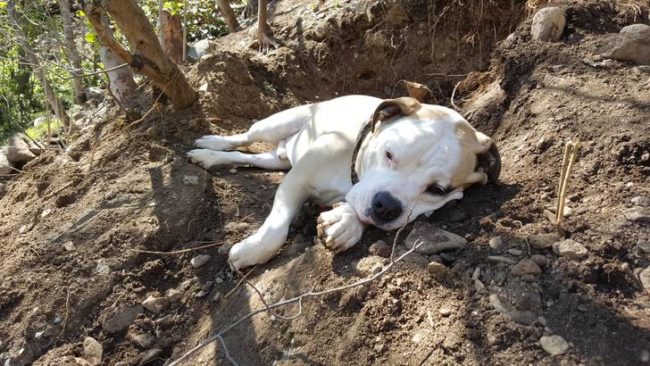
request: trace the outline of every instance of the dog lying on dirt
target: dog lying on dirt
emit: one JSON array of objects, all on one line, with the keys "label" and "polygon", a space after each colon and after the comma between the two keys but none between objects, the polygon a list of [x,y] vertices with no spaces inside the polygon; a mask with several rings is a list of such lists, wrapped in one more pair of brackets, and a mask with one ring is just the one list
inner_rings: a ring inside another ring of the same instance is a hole
[{"label": "dog lying on dirt", "polygon": [[[266,262],[276,254],[286,240],[292,220],[306,199],[312,198],[325,205],[333,205],[333,209],[321,213],[318,219],[319,238],[326,247],[337,253],[352,247],[359,241],[366,226],[373,225],[384,230],[392,230],[407,224],[423,213],[430,213],[451,200],[462,198],[464,188],[476,183],[497,181],[500,171],[500,159],[497,148],[490,138],[474,129],[460,114],[446,107],[424,104],[411,97],[385,100],[369,96],[351,95],[288,109],[255,123],[246,133],[231,136],[209,135],[196,140],[196,145],[202,149],[191,150],[188,154],[190,161],[207,169],[217,166],[247,165],[274,170],[290,169],[278,188],[270,214],[256,233],[233,246],[229,253],[231,263],[236,269]],[[257,154],[248,154],[231,150],[256,141],[263,141],[278,145],[275,151]]]}]

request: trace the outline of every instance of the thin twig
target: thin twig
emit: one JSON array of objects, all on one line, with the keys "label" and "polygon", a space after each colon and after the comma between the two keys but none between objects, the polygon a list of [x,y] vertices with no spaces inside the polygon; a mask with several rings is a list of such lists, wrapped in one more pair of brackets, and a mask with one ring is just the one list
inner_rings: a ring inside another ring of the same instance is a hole
[{"label": "thin twig", "polygon": [[213,242],[213,243],[201,246],[195,248],[191,248],[174,251],[165,252],[163,251],[153,251],[134,249],[130,249],[133,251],[139,253],[151,254],[162,255],[174,255],[183,254],[189,252],[203,249],[213,247],[220,246],[226,243],[222,242]]},{"label": "thin twig", "polygon": [[456,105],[454,99],[456,91],[458,87],[461,83],[463,81],[458,81],[460,82],[456,83],[451,95],[451,104],[453,108],[462,114],[462,112],[460,108]]},{"label": "thin twig", "polygon": [[127,63],[123,63],[123,64],[107,69],[95,71],[96,72],[91,72],[83,74],[76,75],[76,73],[74,77],[65,78],[64,80],[69,80],[73,79],[77,77],[85,77],[106,73],[120,69],[129,66],[129,64]]},{"label": "thin twig", "polygon": [[223,348],[226,358],[235,365],[238,365],[230,356],[223,340],[222,336],[240,324],[256,315],[264,312],[268,312],[273,309],[297,302],[301,302],[305,299],[322,296],[360,286],[367,284],[382,276],[387,272],[391,270],[394,265],[402,260],[407,256],[415,251],[423,242],[415,242],[413,247],[397,258],[377,273],[350,284],[315,292],[311,290],[308,292],[289,299],[280,301],[270,305],[259,308],[243,316],[230,324],[214,335],[206,339],[174,361],[167,366],[174,366],[178,365],[200,349],[217,340],[219,340]]},{"label": "thin twig", "polygon": [[66,312],[65,314],[61,332],[60,335],[63,335],[65,332],[69,315],[69,306],[70,294],[70,290],[68,287],[67,292],[67,294],[65,306]]},{"label": "thin twig", "polygon": [[238,282],[224,297],[224,300],[228,299],[241,285],[246,279],[253,271],[256,267],[255,266],[249,270]]}]

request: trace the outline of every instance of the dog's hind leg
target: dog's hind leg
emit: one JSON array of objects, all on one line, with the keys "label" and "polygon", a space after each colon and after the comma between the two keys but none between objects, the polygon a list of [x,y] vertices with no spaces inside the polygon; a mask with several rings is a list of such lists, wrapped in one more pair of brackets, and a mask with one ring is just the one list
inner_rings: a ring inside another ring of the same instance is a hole
[{"label": "dog's hind leg", "polygon": [[277,151],[255,154],[248,154],[237,151],[216,151],[205,149],[195,149],[188,152],[188,156],[191,162],[201,166],[207,170],[214,167],[223,166],[237,166],[248,165],[270,170],[286,170],[292,166],[286,156],[280,156]]},{"label": "dog's hind leg", "polygon": [[256,141],[277,144],[281,141],[287,139],[291,136],[299,131],[312,117],[315,111],[313,103],[312,105],[305,105],[289,109],[272,115],[264,119],[253,124],[247,132],[230,136],[212,135],[207,135],[200,138],[195,141],[197,147],[218,151],[231,150],[239,146],[244,146]]}]

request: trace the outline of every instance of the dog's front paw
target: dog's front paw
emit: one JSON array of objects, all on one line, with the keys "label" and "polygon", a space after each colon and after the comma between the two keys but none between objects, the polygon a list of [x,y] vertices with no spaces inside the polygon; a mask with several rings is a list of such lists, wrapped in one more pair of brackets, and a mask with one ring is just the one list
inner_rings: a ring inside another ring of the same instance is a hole
[{"label": "dog's front paw", "polygon": [[318,223],[317,227],[319,240],[329,249],[337,253],[341,252],[348,249],[356,244],[361,239],[365,226],[359,219],[354,208],[347,202],[335,204],[332,210],[321,213],[318,219]]},{"label": "dog's front paw", "polygon": [[195,141],[195,145],[201,148],[219,151],[229,150],[235,147],[233,143],[229,138],[225,136],[213,135],[205,135]]},{"label": "dog's front paw", "polygon": [[200,166],[207,170],[215,166],[222,165],[226,163],[224,160],[222,155],[226,153],[204,149],[195,149],[188,152],[187,155],[191,162]]},{"label": "dog's front paw", "polygon": [[247,267],[268,262],[268,261],[274,257],[278,250],[278,246],[271,243],[263,240],[262,236],[258,235],[253,235],[234,245],[229,252],[229,260],[232,267],[238,270]]}]

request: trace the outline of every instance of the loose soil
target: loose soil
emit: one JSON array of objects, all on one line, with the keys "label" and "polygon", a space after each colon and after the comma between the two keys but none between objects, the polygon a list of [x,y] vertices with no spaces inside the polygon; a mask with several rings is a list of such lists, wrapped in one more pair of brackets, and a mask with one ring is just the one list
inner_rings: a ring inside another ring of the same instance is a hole
[{"label": "loose soil", "polygon": [[[195,138],[208,133],[232,134],[245,130],[253,121],[288,107],[356,92],[389,98],[406,93],[400,80],[417,81],[432,89],[427,102],[451,105],[451,91],[459,82],[454,101],[466,112],[471,123],[497,140],[503,163],[501,184],[470,188],[463,199],[421,219],[464,237],[470,242],[464,249],[431,256],[414,255],[372,284],[304,301],[299,317],[297,304],[276,310],[276,315],[260,314],[234,328],[223,337],[231,358],[243,365],[372,364],[639,365],[650,359],[650,293],[642,287],[637,274],[650,265],[648,223],[633,222],[623,216],[635,196],[650,197],[650,69],[598,58],[608,34],[632,23],[649,23],[647,3],[627,1],[555,1],[567,11],[567,27],[559,43],[538,43],[529,38],[533,8],[510,1],[471,2],[429,1],[329,1],[318,11],[313,1],[279,0],[270,5],[271,27],[284,45],[265,54],[247,48],[249,38],[245,30],[220,39],[215,52],[183,68],[201,98],[194,107],[180,112],[161,105],[142,122],[130,126],[108,100],[102,104],[107,109],[64,151],[50,150],[26,165],[23,172],[6,181],[8,190],[0,199],[0,360],[12,365],[83,365],[85,337],[94,337],[103,347],[102,365],[162,365],[263,304],[255,289],[240,282],[216,247],[172,255],[141,252],[182,250],[210,243],[232,244],[254,232],[270,209],[274,193],[284,173],[242,168],[207,172],[189,163],[185,157]],[[369,229],[359,245],[336,257],[313,241],[319,207],[307,203],[293,224],[287,244],[273,261],[253,268],[247,278],[270,304],[308,291],[348,284],[366,276],[368,266],[388,261],[368,249],[379,239],[392,244],[396,233]],[[571,212],[559,229],[550,223],[547,211],[554,206],[565,141],[580,139],[582,146],[570,183],[568,202]],[[530,235],[552,232],[583,244],[589,253],[579,261],[530,246]],[[185,362],[189,365],[229,364],[222,349],[212,342]],[[511,274],[512,263],[532,256],[543,265],[541,275],[520,277]],[[538,342],[543,335],[559,335],[569,343],[568,352],[553,357]],[[157,313],[140,307],[145,298],[168,296],[172,303]],[[206,264],[195,269],[189,261],[199,253],[212,256]],[[429,261],[438,261],[446,267],[433,273],[426,269]],[[500,236],[500,247],[488,244]],[[268,147],[253,144],[252,152]],[[400,244],[411,226],[396,240]]]}]

